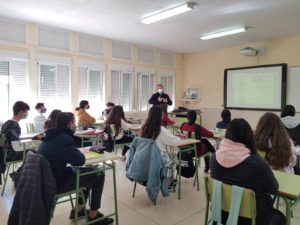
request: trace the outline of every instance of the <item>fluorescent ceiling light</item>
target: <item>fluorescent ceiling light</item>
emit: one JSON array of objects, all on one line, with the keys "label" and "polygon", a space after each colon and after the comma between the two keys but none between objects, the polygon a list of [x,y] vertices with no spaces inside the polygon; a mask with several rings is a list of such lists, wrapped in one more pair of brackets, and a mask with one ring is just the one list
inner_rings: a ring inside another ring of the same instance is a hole
[{"label": "fluorescent ceiling light", "polygon": [[202,40],[206,40],[219,37],[230,35],[243,32],[244,32],[248,30],[244,27],[240,27],[242,28],[233,29],[225,31],[215,33],[207,35],[201,37]]},{"label": "fluorescent ceiling light", "polygon": [[176,15],[192,10],[195,3],[193,2],[188,2],[188,3],[164,10],[160,12],[154,14],[144,18],[142,18],[141,22],[145,24],[148,24],[156,22],[173,16]]}]

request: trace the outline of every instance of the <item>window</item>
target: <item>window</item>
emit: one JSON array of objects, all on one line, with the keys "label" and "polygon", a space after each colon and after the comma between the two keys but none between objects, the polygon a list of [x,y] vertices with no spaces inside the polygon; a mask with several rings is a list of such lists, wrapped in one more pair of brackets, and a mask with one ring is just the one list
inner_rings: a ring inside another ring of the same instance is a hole
[{"label": "window", "polygon": [[115,58],[129,60],[133,59],[132,58],[132,44],[127,43],[123,42],[116,41],[112,41],[112,57]]},{"label": "window", "polygon": [[38,29],[38,46],[48,48],[61,50],[68,51],[70,50],[70,33],[67,31],[53,28],[41,26],[39,26]]},{"label": "window", "polygon": [[164,92],[169,95],[169,96],[173,102],[172,106],[169,106],[169,110],[173,110],[174,109],[175,99],[175,74],[161,74],[160,77],[160,82],[164,87]]},{"label": "window", "polygon": [[4,120],[8,119],[8,117],[12,115],[12,110],[13,104],[17,101],[26,101],[27,98],[26,93],[26,87],[27,65],[27,61],[23,60],[0,59],[0,88],[1,92],[0,97],[0,103],[1,107],[0,114],[0,120]]},{"label": "window", "polygon": [[101,111],[99,109],[99,105],[103,110],[105,105],[103,95],[104,80],[103,79],[103,71],[104,71],[103,67],[95,65],[96,66],[91,66],[83,64],[79,66],[78,71],[78,103],[82,100],[88,100],[91,107],[90,111],[92,115],[100,115]]},{"label": "window", "polygon": [[38,92],[38,102],[44,102],[47,108],[49,108],[51,111],[55,109],[59,109],[63,111],[71,111],[70,92],[70,83],[71,85],[70,76],[70,65],[68,65],[57,63],[39,62],[38,66],[39,66]]},{"label": "window", "polygon": [[155,50],[144,47],[138,47],[138,61],[143,62],[150,63],[154,63],[154,51]]},{"label": "window", "polygon": [[104,39],[94,36],[83,34],[79,34],[79,42],[78,40],[79,51],[80,53],[84,53],[89,54],[103,56],[104,54]]},{"label": "window", "polygon": [[0,36],[0,40],[2,41],[14,43],[25,44],[26,42],[26,24],[25,22],[21,22],[8,19],[1,18],[0,21],[0,31],[1,29]]},{"label": "window", "polygon": [[174,66],[176,65],[176,54],[171,52],[164,51],[160,51],[160,63],[161,65]]},{"label": "window", "polygon": [[155,75],[156,74],[147,72],[149,73],[141,72],[143,73],[138,73],[138,97],[138,111],[146,111],[148,110],[150,106],[148,103],[148,101],[150,97],[155,91]]},{"label": "window", "polygon": [[111,72],[111,101],[116,104],[124,106],[123,107],[124,111],[131,111],[132,109],[132,72],[130,71],[125,71],[117,70],[113,69]]}]

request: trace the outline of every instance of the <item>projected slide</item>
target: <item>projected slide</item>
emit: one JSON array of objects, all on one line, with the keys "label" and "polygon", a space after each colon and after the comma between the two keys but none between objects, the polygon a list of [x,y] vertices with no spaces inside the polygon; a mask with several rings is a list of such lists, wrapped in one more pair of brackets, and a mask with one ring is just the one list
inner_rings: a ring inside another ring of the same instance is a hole
[{"label": "projected slide", "polygon": [[[281,109],[282,103],[285,103],[285,91],[286,69],[285,64],[280,64],[280,65],[252,67],[250,68],[237,68],[229,69],[225,70],[225,94],[224,99],[225,103],[225,107],[234,108],[261,109]],[[281,98],[284,91],[284,99]]]}]

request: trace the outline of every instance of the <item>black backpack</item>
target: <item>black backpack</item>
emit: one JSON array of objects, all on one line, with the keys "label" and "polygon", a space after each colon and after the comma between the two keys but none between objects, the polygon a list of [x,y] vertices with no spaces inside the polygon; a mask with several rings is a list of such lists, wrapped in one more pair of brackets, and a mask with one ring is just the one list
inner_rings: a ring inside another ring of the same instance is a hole
[{"label": "black backpack", "polygon": [[[193,160],[193,156],[192,152],[183,152],[181,156],[181,176],[188,178],[189,178],[193,177],[196,171],[196,168]],[[177,173],[179,173],[179,168],[177,165]],[[179,159],[179,155],[177,155],[178,157]]]},{"label": "black backpack", "polygon": [[111,152],[115,151],[114,150],[114,142],[112,134],[112,132],[111,128],[109,124],[106,124],[104,130],[103,146],[105,147],[104,151]]}]

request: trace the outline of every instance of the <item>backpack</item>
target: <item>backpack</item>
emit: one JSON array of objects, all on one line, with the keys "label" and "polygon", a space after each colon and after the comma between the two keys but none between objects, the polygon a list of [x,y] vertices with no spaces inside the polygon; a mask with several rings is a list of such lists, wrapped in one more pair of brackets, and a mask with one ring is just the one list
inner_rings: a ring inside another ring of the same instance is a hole
[{"label": "backpack", "polygon": [[115,151],[114,150],[114,142],[112,134],[112,132],[111,128],[109,124],[106,124],[104,128],[104,132],[103,145],[105,147],[104,151],[111,152]]},{"label": "backpack", "polygon": [[4,150],[5,136],[4,134],[0,134],[0,174],[4,173],[6,170],[6,166],[4,162]]},{"label": "backpack", "polygon": [[[181,156],[181,176],[188,178],[189,178],[193,177],[196,171],[196,168],[193,159],[193,153],[189,152],[183,152]],[[179,167],[177,164],[176,170],[177,168],[177,173],[179,173]],[[179,158],[179,155],[176,156]]]}]

